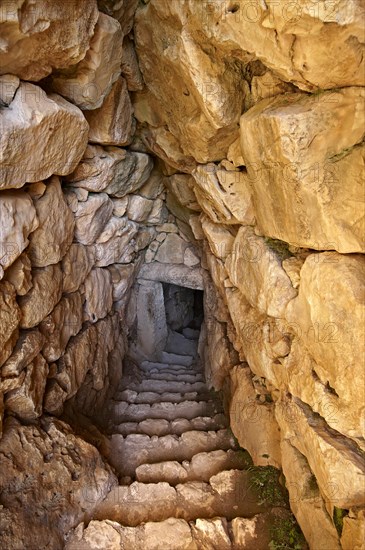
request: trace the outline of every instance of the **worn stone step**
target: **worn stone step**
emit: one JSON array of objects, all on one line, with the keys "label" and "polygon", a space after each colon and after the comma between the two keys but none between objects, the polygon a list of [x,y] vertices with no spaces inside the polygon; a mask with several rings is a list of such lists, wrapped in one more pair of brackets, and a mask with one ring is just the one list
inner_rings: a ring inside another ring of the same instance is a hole
[{"label": "worn stone step", "polygon": [[182,334],[175,331],[169,331],[168,337],[166,342],[165,351],[169,353],[184,355],[195,357],[197,356],[198,348],[198,342],[187,338]]},{"label": "worn stone step", "polygon": [[110,449],[109,460],[112,465],[121,476],[129,476],[134,477],[136,468],[142,464],[147,463],[153,463],[167,461],[176,461],[181,462],[185,460],[191,460],[193,456],[201,452],[207,452],[220,449],[224,450],[233,449],[237,450],[237,445],[230,430],[226,429],[215,431],[202,431],[194,430],[182,433],[182,435],[151,436],[139,434],[132,434],[125,437],[119,434],[112,435],[110,443]]},{"label": "worn stone step", "polygon": [[179,403],[165,402],[155,403],[151,405],[146,403],[142,404],[132,404],[125,401],[118,401],[113,404],[111,408],[111,416],[117,423],[126,422],[140,422],[147,419],[160,419],[173,420],[177,418],[185,418],[189,420],[196,417],[203,416],[210,416],[222,412],[222,405],[217,401],[197,401],[183,401]]},{"label": "worn stone step", "polygon": [[250,518],[266,509],[259,499],[255,489],[251,484],[248,472],[243,470],[230,470],[221,472],[210,478],[209,483],[193,481],[178,485],[174,487],[165,482],[146,484],[137,481],[128,486],[120,486],[113,489],[102,503],[98,505],[93,515],[95,519],[102,520],[107,519],[119,522],[125,526],[136,526],[144,522],[165,520],[171,517],[180,518],[186,521],[192,521],[201,518],[213,518],[219,516],[224,517],[230,520],[236,517],[245,517]]},{"label": "worn stone step", "polygon": [[176,461],[168,461],[151,464],[143,464],[136,469],[136,480],[145,483],[151,483],[166,482],[173,486],[190,481],[203,481],[208,482],[211,477],[224,470],[237,469],[246,469],[252,465],[252,461],[248,453],[244,451],[236,451],[230,450],[226,451],[220,450],[198,453],[192,457],[191,461],[185,461],[181,463]]},{"label": "worn stone step", "polygon": [[180,364],[166,363],[149,361],[145,360],[139,366],[140,370],[149,371],[153,369],[156,369],[160,371],[167,370],[187,372],[188,371],[193,370],[196,372],[203,372],[203,367],[199,364],[193,364],[188,366],[184,366]]},{"label": "worn stone step", "polygon": [[128,382],[125,386],[125,383],[120,386],[120,391],[127,389],[138,392],[150,392],[148,391],[159,393],[171,392],[175,393],[202,392],[207,392],[207,385],[203,382],[197,382],[191,383],[185,382],[150,380],[145,379],[140,382]]},{"label": "worn stone step", "polygon": [[108,520],[101,521],[93,520],[86,526],[82,523],[69,535],[64,550],[118,550],[123,549],[146,550],[265,550],[270,547],[272,539],[272,526],[276,523],[282,523],[288,518],[290,526],[290,512],[278,507],[270,511],[258,514],[250,518],[236,517],[229,523],[225,517],[205,518],[198,518],[194,521],[188,522],[182,519],[171,518],[158,522],[147,522],[135,527],[125,527],[119,523]]},{"label": "worn stone step", "polygon": [[205,378],[203,374],[199,373],[181,373],[159,372],[152,372],[146,373],[142,376],[142,379],[160,380],[167,381],[181,381],[188,382],[192,383],[200,381],[204,382]]},{"label": "worn stone step", "polygon": [[151,404],[165,402],[179,403],[183,401],[189,401],[193,400],[200,401],[208,401],[214,399],[214,393],[207,390],[206,393],[190,392],[183,394],[179,393],[167,392],[161,394],[154,392],[142,392],[138,393],[130,390],[125,390],[122,392],[117,392],[114,397],[114,401],[126,401],[129,403],[147,403]]},{"label": "worn stone step", "polygon": [[171,353],[164,351],[163,350],[160,354],[159,358],[159,362],[163,363],[176,365],[191,366],[194,360],[193,356],[186,355],[182,355],[175,353]]},{"label": "worn stone step", "polygon": [[163,368],[151,367],[150,369],[144,368],[139,376],[145,377],[146,375],[154,373],[164,374],[164,373],[176,375],[198,375],[196,374],[204,375],[203,369],[196,369],[192,367],[187,368],[183,367],[179,369],[173,369],[168,366],[162,369]]},{"label": "worn stone step", "polygon": [[156,435],[161,436],[170,434],[179,435],[185,432],[194,430],[201,431],[215,431],[229,427],[229,422],[227,418],[224,414],[219,413],[211,417],[197,417],[190,420],[183,418],[178,418],[172,421],[161,419],[148,419],[141,422],[127,422],[111,426],[108,431],[112,434],[120,434],[124,436],[131,434],[146,434],[150,436]]}]

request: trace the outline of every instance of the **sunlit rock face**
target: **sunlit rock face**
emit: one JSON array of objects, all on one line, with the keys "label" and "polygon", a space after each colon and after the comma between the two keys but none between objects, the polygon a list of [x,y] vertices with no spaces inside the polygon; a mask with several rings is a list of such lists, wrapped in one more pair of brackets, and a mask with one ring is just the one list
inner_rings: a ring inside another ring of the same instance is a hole
[{"label": "sunlit rock face", "polygon": [[[107,462],[111,458],[129,473],[132,467],[119,458],[125,435],[101,433],[100,422],[119,383],[132,384],[125,371],[148,359],[171,361],[182,338],[182,320],[191,322],[191,292],[204,290],[204,321],[193,353],[198,353],[207,390],[221,390],[234,435],[256,465],[282,468],[292,509],[311,548],[361,549],[365,527],[364,470],[364,233],[364,7],[361,0],[325,2],[198,0],[44,1],[11,0],[0,6],[0,437],[1,473],[0,546],[12,550],[32,545],[41,548],[89,548],[96,539],[101,549],[113,544],[155,549],[155,544],[185,548],[207,547],[217,540],[220,548],[268,547],[271,512],[255,510],[252,517],[191,519],[161,518],[167,509],[155,505],[158,494],[143,486],[145,525],[121,526],[113,516],[132,518],[130,480],[120,487]],[[188,468],[175,461],[158,468],[139,466],[140,484],[154,479],[174,516],[175,504],[185,509],[200,500],[213,514],[217,495],[228,494],[241,474],[218,472],[201,494],[194,483],[198,459],[192,459]],[[132,438],[167,437],[166,448],[175,446],[176,431],[197,430],[206,421],[210,433],[220,418],[196,420],[141,419]],[[115,495],[123,496],[123,505],[106,518],[92,514],[107,495],[106,511]],[[186,436],[186,449],[195,448],[206,436]],[[166,474],[182,485],[177,490],[161,479]],[[208,471],[219,459],[205,456]],[[191,401],[179,411],[202,407]],[[137,392],[126,386],[127,395],[136,398]]]}]

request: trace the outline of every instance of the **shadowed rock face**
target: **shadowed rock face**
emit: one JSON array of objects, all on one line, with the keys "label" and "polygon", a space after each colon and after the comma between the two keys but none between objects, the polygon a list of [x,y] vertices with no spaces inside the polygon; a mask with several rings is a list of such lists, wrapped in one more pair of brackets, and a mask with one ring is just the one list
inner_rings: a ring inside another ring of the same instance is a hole
[{"label": "shadowed rock face", "polygon": [[[227,548],[306,547],[298,530],[294,543],[285,537],[297,528],[287,504],[267,502],[270,467],[283,469],[291,508],[311,548],[361,548],[365,526],[364,471],[364,209],[364,7],[361,0],[324,2],[269,2],[173,0],[93,0],[74,2],[10,0],[0,6],[0,546],[10,550],[29,547],[80,550],[115,548]],[[248,458],[238,445],[249,452],[261,475],[250,479]],[[253,493],[254,486],[264,487],[266,498]]]}]

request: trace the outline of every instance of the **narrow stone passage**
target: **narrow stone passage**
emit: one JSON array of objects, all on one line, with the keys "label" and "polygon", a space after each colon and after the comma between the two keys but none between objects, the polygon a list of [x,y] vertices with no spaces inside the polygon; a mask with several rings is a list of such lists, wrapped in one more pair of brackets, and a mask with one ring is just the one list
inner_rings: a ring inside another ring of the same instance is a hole
[{"label": "narrow stone passage", "polygon": [[67,550],[89,549],[91,540],[100,548],[121,549],[175,550],[186,549],[236,549],[255,550],[269,547],[272,526],[278,518],[287,517],[288,510],[284,508],[273,508],[261,498],[252,482],[250,471],[252,464],[249,454],[240,448],[232,434],[219,394],[207,389],[203,368],[198,353],[199,330],[185,327],[180,333],[169,328],[166,349],[161,352],[159,361],[141,361],[138,365],[131,361],[127,365],[121,384],[107,407],[108,427],[111,444],[109,460],[119,477],[119,486],[113,488],[95,511],[87,528],[78,529],[66,546]]}]

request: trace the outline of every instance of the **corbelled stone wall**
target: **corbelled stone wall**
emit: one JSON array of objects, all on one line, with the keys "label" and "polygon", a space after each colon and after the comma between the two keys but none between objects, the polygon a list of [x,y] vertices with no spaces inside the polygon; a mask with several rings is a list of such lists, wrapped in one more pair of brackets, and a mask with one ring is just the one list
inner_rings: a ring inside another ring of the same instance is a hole
[{"label": "corbelled stone wall", "polygon": [[[103,435],[84,418],[97,418],[122,375],[123,358],[142,351],[129,339],[138,332],[138,306],[144,307],[144,290],[166,282],[204,290],[205,320],[199,345],[209,385],[224,392],[234,434],[259,466],[270,464],[283,469],[293,510],[311,548],[362,548],[365,527],[364,416],[364,189],[362,175],[364,164],[364,7],[361,0],[351,2],[308,0],[267,2],[218,0],[70,1],[66,2],[13,0],[0,5],[0,418],[3,423],[0,444],[1,470],[0,540],[4,548],[24,547],[30,536],[34,547],[59,547],[66,532],[88,516],[118,480],[97,449],[82,437],[82,428],[105,456]],[[80,431],[64,422],[66,410],[71,411]]]}]

